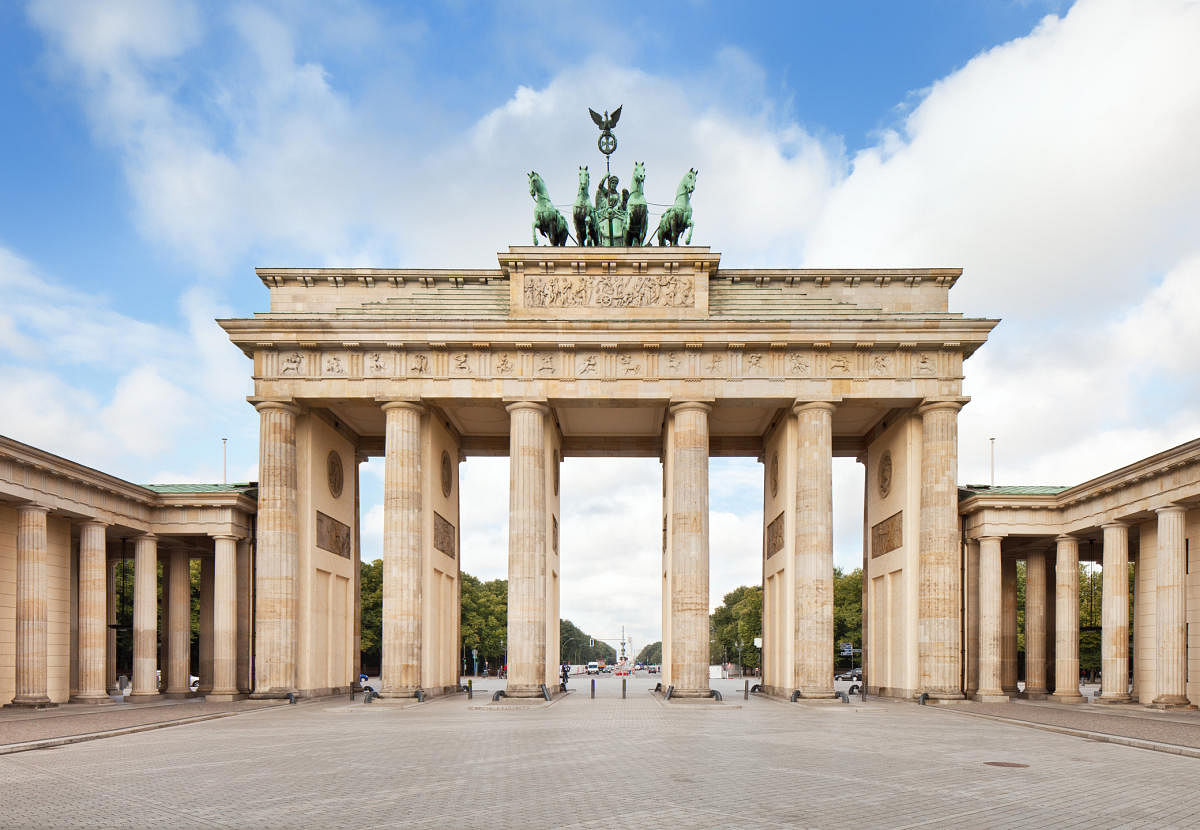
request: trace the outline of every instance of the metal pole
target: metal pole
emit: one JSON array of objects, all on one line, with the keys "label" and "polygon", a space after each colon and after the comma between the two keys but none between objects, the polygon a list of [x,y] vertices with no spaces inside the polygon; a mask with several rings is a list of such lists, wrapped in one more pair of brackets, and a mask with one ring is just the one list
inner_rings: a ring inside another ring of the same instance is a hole
[{"label": "metal pole", "polygon": [[744,700],[748,700],[749,688],[749,680],[745,678],[744,683]]},{"label": "metal pole", "polygon": [[622,699],[626,699],[626,684],[627,678],[623,676],[622,679]]},{"label": "metal pole", "polygon": [[222,437],[223,453],[223,476],[222,483],[227,485],[227,440],[229,439]]},{"label": "metal pole", "polygon": [[590,695],[591,699],[595,699],[595,678],[593,677],[590,682]]},{"label": "metal pole", "polygon": [[990,486],[995,487],[995,437],[989,438],[990,450]]}]

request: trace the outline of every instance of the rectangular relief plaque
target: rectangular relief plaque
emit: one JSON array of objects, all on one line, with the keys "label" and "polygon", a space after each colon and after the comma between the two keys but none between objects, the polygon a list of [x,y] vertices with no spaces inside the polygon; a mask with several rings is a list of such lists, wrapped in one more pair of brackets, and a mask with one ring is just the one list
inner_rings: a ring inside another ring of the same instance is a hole
[{"label": "rectangular relief plaque", "polygon": [[669,274],[658,275],[546,276],[528,274],[524,279],[524,307],[529,308],[691,308],[696,307],[695,275]]},{"label": "rectangular relief plaque", "polygon": [[316,511],[317,525],[316,543],[317,547],[348,559],[351,558],[351,527],[327,515],[320,511]]},{"label": "rectangular relief plaque", "polygon": [[765,558],[769,558],[784,548],[784,513],[780,512],[778,516],[767,526],[766,533],[766,553]]},{"label": "rectangular relief plaque", "polygon": [[434,548],[450,557],[455,558],[456,547],[455,542],[455,526],[434,510],[433,519],[434,519],[433,538]]},{"label": "rectangular relief plaque", "polygon": [[871,557],[875,558],[898,548],[903,544],[902,510],[877,524],[872,528],[871,537]]}]

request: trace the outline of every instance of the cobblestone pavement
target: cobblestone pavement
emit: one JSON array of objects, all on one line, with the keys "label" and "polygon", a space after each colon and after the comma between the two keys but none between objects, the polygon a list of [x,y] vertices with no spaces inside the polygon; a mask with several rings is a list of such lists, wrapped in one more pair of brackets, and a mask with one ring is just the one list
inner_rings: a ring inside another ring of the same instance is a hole
[{"label": "cobblestone pavement", "polygon": [[348,704],[344,699],[256,711],[233,717],[0,758],[0,826],[211,827],[527,827],[578,828],[623,825],[751,828],[816,827],[1194,827],[1200,824],[1200,760],[1103,743],[902,703],[868,701],[868,705],[805,705],[728,695],[726,704],[663,704],[645,692],[648,683],[638,678],[627,700],[573,693],[544,708],[479,712],[460,696],[414,706]]}]

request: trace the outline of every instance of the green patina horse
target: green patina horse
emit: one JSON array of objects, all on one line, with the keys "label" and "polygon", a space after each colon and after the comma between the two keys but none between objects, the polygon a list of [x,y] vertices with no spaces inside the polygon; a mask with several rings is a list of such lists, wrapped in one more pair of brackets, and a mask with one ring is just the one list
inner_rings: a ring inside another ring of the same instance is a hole
[{"label": "green patina horse", "polygon": [[694,190],[698,171],[692,167],[684,176],[677,189],[674,204],[663,213],[656,232],[658,236],[660,246],[679,245],[679,237],[686,228],[687,236],[683,244],[690,245],[694,225],[690,203],[690,197]]},{"label": "green patina horse", "polygon": [[532,171],[528,174],[531,196],[535,201],[534,219],[532,225],[533,245],[538,245],[538,231],[547,238],[552,246],[565,246],[568,236],[568,225],[566,219],[550,201],[544,181],[537,172]]},{"label": "green patina horse", "polygon": [[590,175],[587,166],[579,166],[579,187],[576,200],[573,205],[573,220],[576,233],[576,243],[581,246],[597,246],[597,232],[593,208],[589,199]]},{"label": "green patina horse", "polygon": [[627,205],[627,223],[624,242],[626,247],[643,245],[648,227],[648,208],[644,193],[645,170],[643,162],[635,162],[632,178],[632,184]]}]

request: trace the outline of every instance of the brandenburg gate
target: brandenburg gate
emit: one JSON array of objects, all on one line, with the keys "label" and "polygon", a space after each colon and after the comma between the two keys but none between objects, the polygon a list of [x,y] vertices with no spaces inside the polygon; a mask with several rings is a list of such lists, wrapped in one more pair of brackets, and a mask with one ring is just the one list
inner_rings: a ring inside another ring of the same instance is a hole
[{"label": "brandenburg gate", "polygon": [[960,269],[729,269],[709,247],[660,247],[514,247],[498,255],[498,269],[258,269],[271,297],[268,313],[219,322],[253,362],[254,403],[261,417],[255,596],[254,694],[266,697],[345,690],[355,681],[358,646],[358,463],[370,456],[385,457],[382,696],[442,694],[457,688],[461,516],[458,467],[466,457],[507,455],[510,459],[508,697],[534,697],[557,684],[560,572],[560,464],[568,457],[649,456],[661,459],[663,685],[676,697],[708,697],[709,456],[753,456],[764,464],[764,524],[761,541],[746,540],[746,555],[761,556],[764,593],[764,691],[820,699],[834,696],[832,458],[851,457],[866,465],[864,559],[881,578],[865,579],[871,686],[882,694],[952,700],[964,696],[963,550],[957,508],[957,416],[962,405],[963,362],[984,342],[995,321],[948,312],[948,296]]}]

